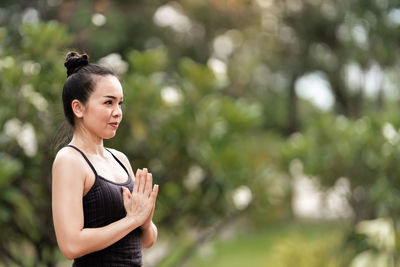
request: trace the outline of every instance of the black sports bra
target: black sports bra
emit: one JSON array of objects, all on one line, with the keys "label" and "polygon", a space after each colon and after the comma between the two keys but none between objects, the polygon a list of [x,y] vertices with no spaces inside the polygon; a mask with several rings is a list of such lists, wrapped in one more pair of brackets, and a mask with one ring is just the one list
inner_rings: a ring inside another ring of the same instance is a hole
[{"label": "black sports bra", "polygon": [[[128,181],[121,183],[113,182],[98,175],[95,169],[84,153],[79,149],[72,145],[66,145],[80,152],[95,174],[95,181],[93,185],[83,198],[84,228],[96,228],[105,226],[123,218],[126,214],[123,203],[122,194],[122,186],[127,187],[132,193],[134,181],[129,174],[126,168],[112,152],[106,149],[128,174]],[[141,231],[140,227],[135,229],[123,238],[105,249],[88,254],[74,260],[73,266],[112,266],[121,267],[142,266],[142,248],[140,239]]]}]

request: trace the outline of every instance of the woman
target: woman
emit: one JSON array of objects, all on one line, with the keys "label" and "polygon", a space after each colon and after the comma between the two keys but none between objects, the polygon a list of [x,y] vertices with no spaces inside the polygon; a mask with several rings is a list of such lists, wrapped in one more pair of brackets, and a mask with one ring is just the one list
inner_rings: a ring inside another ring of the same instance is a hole
[{"label": "woman", "polygon": [[152,175],[145,169],[137,171],[135,177],[128,159],[123,153],[113,149],[108,149],[103,146],[103,140],[114,137],[122,117],[121,105],[123,100],[123,91],[119,81],[113,72],[106,68],[89,62],[86,54],[80,55],[75,52],[69,52],[66,57],[67,79],[64,85],[62,96],[65,116],[74,129],[71,142],[58,152],[53,164],[52,175],[52,203],[54,226],[58,244],[61,251],[68,259],[74,259],[73,266],[141,266],[141,250],[152,246],[157,238],[157,229],[152,220],[159,185],[152,186]]}]

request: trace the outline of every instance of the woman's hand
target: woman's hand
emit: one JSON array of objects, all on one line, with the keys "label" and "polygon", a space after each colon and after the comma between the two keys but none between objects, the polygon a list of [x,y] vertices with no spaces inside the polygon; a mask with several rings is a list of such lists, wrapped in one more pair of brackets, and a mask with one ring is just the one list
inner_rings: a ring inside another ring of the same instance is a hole
[{"label": "woman's hand", "polygon": [[126,187],[122,187],[123,191],[123,197],[124,205],[126,212],[126,216],[133,218],[140,226],[147,222],[149,218],[153,214],[154,207],[158,192],[158,185],[152,186],[152,174],[147,172],[147,169],[142,170],[137,170],[136,177],[132,193],[132,195]]},{"label": "woman's hand", "polygon": [[141,226],[142,229],[144,230],[148,229],[151,225],[154,212],[155,203],[154,202],[152,210],[150,214],[143,224]]}]

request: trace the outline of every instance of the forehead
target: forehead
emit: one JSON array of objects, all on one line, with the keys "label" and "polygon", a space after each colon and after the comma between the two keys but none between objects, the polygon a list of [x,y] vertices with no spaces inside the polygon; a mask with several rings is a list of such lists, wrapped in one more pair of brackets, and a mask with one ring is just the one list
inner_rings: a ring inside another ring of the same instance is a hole
[{"label": "forehead", "polygon": [[94,92],[92,94],[93,97],[102,97],[107,95],[114,96],[118,98],[122,98],[123,96],[123,90],[121,84],[117,78],[115,76],[111,75],[106,75],[108,76],[98,76],[94,78],[95,86]]}]

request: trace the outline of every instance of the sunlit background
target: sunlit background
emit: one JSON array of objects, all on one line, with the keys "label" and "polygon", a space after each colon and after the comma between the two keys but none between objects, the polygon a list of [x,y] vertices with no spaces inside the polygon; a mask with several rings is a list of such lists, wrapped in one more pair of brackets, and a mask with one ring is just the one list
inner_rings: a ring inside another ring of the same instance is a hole
[{"label": "sunlit background", "polygon": [[134,169],[148,167],[160,189],[154,220],[159,229],[159,239],[153,248],[144,250],[144,266],[174,267],[178,266],[327,267],[400,267],[400,224],[400,93],[400,5],[394,0],[146,0],[85,1],[71,0],[1,0],[0,8],[0,266],[72,266],[63,256],[56,245],[51,216],[51,168],[55,153],[67,142],[60,94],[67,75],[63,63],[66,52],[72,50],[89,53],[92,62],[108,66],[118,74],[124,89],[124,118],[116,137],[104,144],[127,154]]}]

